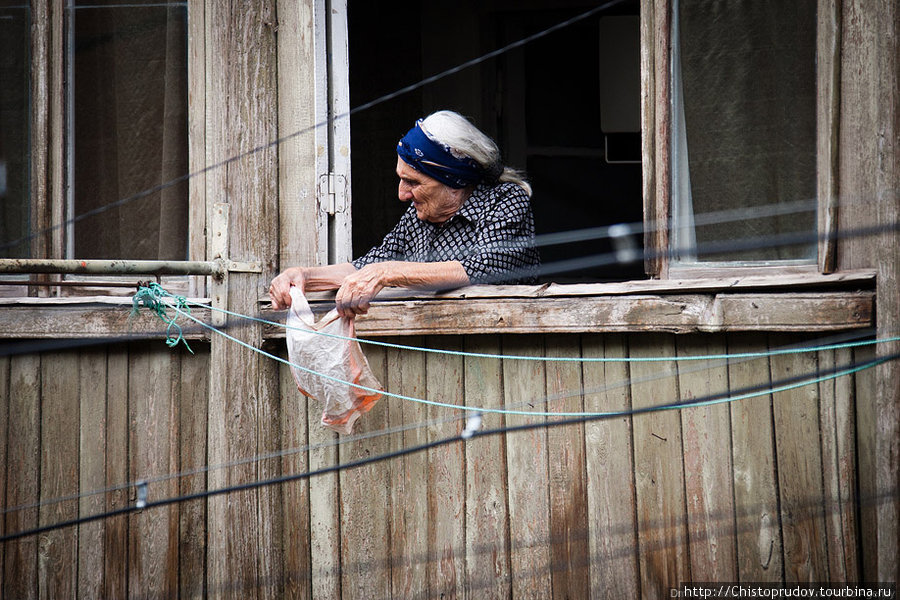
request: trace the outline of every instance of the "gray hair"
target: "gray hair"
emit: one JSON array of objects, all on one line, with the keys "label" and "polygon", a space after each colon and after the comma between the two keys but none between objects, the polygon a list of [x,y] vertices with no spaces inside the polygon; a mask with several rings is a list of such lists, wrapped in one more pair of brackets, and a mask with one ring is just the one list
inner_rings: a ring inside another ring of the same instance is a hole
[{"label": "gray hair", "polygon": [[499,148],[493,140],[482,132],[463,116],[453,111],[443,110],[434,113],[423,119],[421,126],[426,135],[436,141],[449,147],[453,150],[466,155],[476,161],[488,172],[495,171],[500,172],[499,181],[515,183],[524,189],[529,197],[532,195],[532,188],[521,173],[502,164]]}]

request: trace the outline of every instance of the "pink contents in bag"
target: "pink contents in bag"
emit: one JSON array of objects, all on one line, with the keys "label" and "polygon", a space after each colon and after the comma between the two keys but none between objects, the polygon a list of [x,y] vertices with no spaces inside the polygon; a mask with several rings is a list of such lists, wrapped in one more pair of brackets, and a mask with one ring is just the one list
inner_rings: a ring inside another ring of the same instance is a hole
[{"label": "pink contents in bag", "polygon": [[[370,410],[381,396],[381,386],[372,372],[355,336],[354,319],[340,317],[335,310],[330,311],[317,323],[305,297],[299,288],[291,287],[292,302],[287,318],[286,338],[290,363],[316,372],[315,374],[292,366],[291,370],[299,389],[305,396],[324,402],[325,406],[321,420],[322,424],[344,434],[350,434],[354,424],[361,414]],[[335,380],[352,383],[368,389],[341,383]],[[323,378],[319,373],[329,376]]]}]

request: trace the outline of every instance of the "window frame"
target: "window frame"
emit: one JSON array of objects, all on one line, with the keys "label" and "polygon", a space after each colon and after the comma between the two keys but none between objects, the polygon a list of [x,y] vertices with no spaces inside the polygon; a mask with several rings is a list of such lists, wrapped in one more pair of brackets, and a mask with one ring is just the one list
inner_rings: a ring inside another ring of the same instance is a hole
[{"label": "window frame", "polygon": [[[31,243],[31,257],[42,259],[78,258],[68,256],[67,242],[69,213],[68,196],[71,183],[68,179],[68,104],[66,80],[68,53],[67,30],[69,26],[65,3],[52,0],[31,0],[31,62],[30,169],[29,194],[32,229],[37,232]],[[204,73],[204,25],[202,0],[187,0],[188,22],[188,75],[189,97],[205,98],[205,77],[195,75]],[[206,215],[205,176],[201,174],[188,179],[188,260],[200,260],[206,257]],[[188,160],[191,173],[201,173],[205,165],[204,107],[202,102],[188,102]],[[76,281],[84,278],[68,275],[38,275],[33,278],[49,284],[29,286],[27,295],[39,297],[69,295],[72,288],[52,287],[52,282],[68,280]],[[203,294],[203,277],[181,276],[172,280],[177,287],[190,289],[192,295]],[[121,295],[121,288],[98,286],[94,290],[105,291],[109,296]]]},{"label": "window frame", "polygon": [[641,0],[641,72],[642,86],[641,101],[645,245],[647,252],[644,269],[652,278],[673,279],[735,275],[756,275],[792,273],[831,273],[835,270],[837,217],[839,88],[840,76],[840,0],[817,0],[816,60],[816,168],[818,257],[814,264],[777,263],[747,266],[735,263],[682,266],[673,264],[669,256],[672,241],[667,226],[672,216],[672,148],[671,57],[673,0]]}]

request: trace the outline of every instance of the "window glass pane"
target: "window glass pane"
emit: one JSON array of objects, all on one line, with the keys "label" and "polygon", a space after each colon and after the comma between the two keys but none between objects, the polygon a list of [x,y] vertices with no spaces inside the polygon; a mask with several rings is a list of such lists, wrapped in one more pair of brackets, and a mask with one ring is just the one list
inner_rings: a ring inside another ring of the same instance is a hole
[{"label": "window glass pane", "polygon": [[[768,244],[756,248],[708,254],[703,251],[713,242],[762,240],[762,236],[816,232],[815,200],[816,188],[816,137],[815,76],[816,0],[728,0],[676,0],[673,24],[677,27],[673,63],[673,199],[676,247],[683,261],[737,261],[814,260],[815,244],[784,245]],[[730,210],[746,211],[717,224],[703,225],[703,216]],[[804,205],[802,212],[770,216],[759,216],[783,206]],[[699,253],[683,251],[696,243]]]},{"label": "window glass pane", "polygon": [[187,138],[187,13],[186,2],[77,0],[67,11],[69,31],[69,96],[70,126],[70,216],[74,218],[69,251],[77,258],[185,259],[187,254],[188,192],[187,181],[166,185],[188,173]]},{"label": "window glass pane", "polygon": [[29,149],[30,100],[29,91],[30,59],[29,50],[30,12],[26,0],[0,0],[0,258],[20,258],[29,256],[30,243],[27,238],[30,218]]}]

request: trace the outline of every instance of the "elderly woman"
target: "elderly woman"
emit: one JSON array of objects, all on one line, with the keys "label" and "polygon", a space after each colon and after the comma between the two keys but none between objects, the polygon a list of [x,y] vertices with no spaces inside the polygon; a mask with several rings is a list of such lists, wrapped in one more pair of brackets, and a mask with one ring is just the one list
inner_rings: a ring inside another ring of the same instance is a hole
[{"label": "elderly woman", "polygon": [[533,244],[534,226],[530,203],[531,187],[515,171],[502,165],[497,145],[461,115],[450,111],[439,111],[420,121],[398,142],[396,170],[399,180],[399,200],[412,203],[396,226],[379,245],[351,263],[312,267],[291,267],[272,280],[269,292],[273,307],[279,309],[290,305],[290,286],[297,286],[307,292],[337,289],[336,306],[342,317],[367,313],[372,298],[384,287],[393,286],[420,289],[449,289],[476,283],[525,282],[533,280],[529,272],[540,263]]}]

